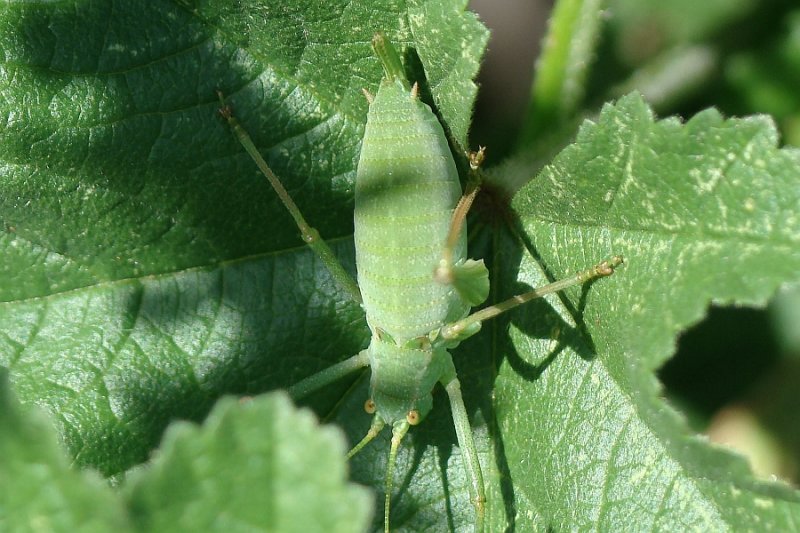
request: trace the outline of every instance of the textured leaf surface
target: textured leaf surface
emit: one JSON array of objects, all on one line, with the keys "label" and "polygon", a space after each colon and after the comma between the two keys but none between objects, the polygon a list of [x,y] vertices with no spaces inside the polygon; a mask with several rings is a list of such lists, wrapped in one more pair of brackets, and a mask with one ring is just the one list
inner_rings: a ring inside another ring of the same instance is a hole
[{"label": "textured leaf surface", "polygon": [[370,517],[371,497],[366,489],[347,483],[344,456],[346,444],[341,433],[332,428],[321,428],[311,413],[294,410],[285,394],[275,394],[241,402],[231,398],[219,401],[201,429],[187,422],[171,426],[160,453],[152,464],[139,469],[128,481],[128,497],[125,501],[94,474],[72,469],[49,419],[37,410],[23,409],[10,394],[5,370],[0,375],[0,477],[5,485],[0,500],[0,528],[4,531],[102,532],[109,531],[134,531],[133,522],[139,531],[365,531]]},{"label": "textured leaf surface", "polygon": [[0,492],[0,531],[37,531],[72,532],[133,531],[121,503],[98,476],[73,470],[57,441],[57,436],[46,416],[37,410],[23,409],[10,392],[7,372],[0,369],[0,478],[3,488]]},{"label": "textured leaf surface", "polygon": [[[616,531],[634,522],[644,530],[683,529],[720,530],[742,528],[783,530],[795,528],[800,515],[800,498],[795,491],[754,482],[743,463],[688,436],[682,422],[659,401],[652,374],[673,351],[676,333],[699,319],[711,302],[763,305],[783,280],[796,279],[800,270],[800,151],[778,148],[774,124],[762,117],[724,120],[714,110],[701,113],[685,124],[673,119],[656,122],[641,99],[633,95],[605,108],[596,123],[584,124],[574,144],[563,151],[514,201],[520,227],[548,270],[557,273],[572,271],[610,253],[623,253],[627,265],[614,276],[587,289],[572,289],[558,318],[554,317],[549,340],[538,340],[526,331],[527,320],[514,316],[510,337],[512,353],[498,375],[495,406],[512,479],[538,479],[539,483],[515,487],[519,503],[532,501],[550,525]],[[514,362],[540,376],[532,386]],[[523,280],[533,273],[524,255],[521,270]],[[531,308],[518,313],[530,316]]]},{"label": "textured leaf surface", "polygon": [[[463,56],[462,49],[479,51],[487,34],[459,2],[244,2],[161,2],[6,4],[0,10],[0,37],[5,56],[0,72],[2,190],[0,194],[0,275],[0,364],[11,368],[11,378],[22,401],[39,403],[55,415],[66,443],[78,462],[114,475],[145,459],[170,419],[200,419],[223,393],[255,393],[289,383],[330,361],[358,351],[366,337],[361,310],[338,294],[314,257],[304,249],[289,216],[217,114],[216,88],[222,90],[306,215],[327,236],[352,271],[352,184],[367,104],[360,89],[375,89],[382,71],[369,46],[374,31],[383,30],[426,70],[430,91],[450,123],[466,125],[475,88],[470,80],[478,65],[478,53]],[[449,20],[448,32],[439,31],[442,18]]]},{"label": "textured leaf surface", "polygon": [[130,504],[141,531],[255,531],[305,532],[314,531],[343,532],[365,531],[369,521],[371,496],[366,489],[347,483],[347,469],[343,457],[346,451],[346,444],[340,432],[332,428],[321,429],[312,413],[297,411],[284,394],[273,394],[243,401],[227,398],[219,401],[201,428],[188,423],[174,424],[167,432],[160,452],[152,464],[131,478]]}]

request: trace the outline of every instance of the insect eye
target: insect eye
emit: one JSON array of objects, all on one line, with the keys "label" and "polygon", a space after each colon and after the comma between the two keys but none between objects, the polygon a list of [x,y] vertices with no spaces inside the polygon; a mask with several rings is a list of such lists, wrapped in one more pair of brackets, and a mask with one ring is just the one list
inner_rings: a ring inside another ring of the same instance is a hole
[{"label": "insect eye", "polygon": [[409,411],[406,418],[408,423],[413,426],[419,424],[420,422],[420,416],[418,411],[416,410],[413,410]]},{"label": "insect eye", "polygon": [[371,399],[369,399],[365,402],[364,406],[364,410],[369,414],[374,414],[376,411],[376,406],[375,402]]}]

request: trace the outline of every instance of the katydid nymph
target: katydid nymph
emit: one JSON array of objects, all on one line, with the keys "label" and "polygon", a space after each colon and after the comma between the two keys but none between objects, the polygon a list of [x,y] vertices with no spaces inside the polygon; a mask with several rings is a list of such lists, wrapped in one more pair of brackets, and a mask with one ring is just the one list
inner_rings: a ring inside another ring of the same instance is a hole
[{"label": "katydid nymph", "polygon": [[[470,314],[470,309],[484,302],[489,293],[488,272],[483,262],[466,258],[466,214],[478,188],[472,186],[463,197],[456,166],[441,124],[428,106],[419,99],[417,86],[408,82],[398,53],[387,39],[378,33],[373,39],[373,48],[384,68],[384,77],[374,98],[367,93],[369,107],[355,184],[355,241],[358,286],[346,272],[316,230],[311,228],[221,97],[222,112],[237,137],[275,189],[294,218],[306,243],[319,255],[339,284],[362,304],[371,333],[369,348],[297,383],[288,390],[293,398],[298,399],[359,369],[370,367],[370,392],[364,409],[374,416],[367,435],[347,453],[351,458],[388,425],[392,435],[385,481],[384,530],[389,531],[393,471],[398,449],[409,428],[420,423],[431,410],[433,388],[441,383],[448,396],[458,443],[461,449],[475,516],[476,531],[484,531],[485,491],[478,456],[450,350],[480,329],[482,322],[522,303],[611,273],[623,260],[617,255],[575,275]],[[470,160],[474,167],[479,163],[479,154]]]}]

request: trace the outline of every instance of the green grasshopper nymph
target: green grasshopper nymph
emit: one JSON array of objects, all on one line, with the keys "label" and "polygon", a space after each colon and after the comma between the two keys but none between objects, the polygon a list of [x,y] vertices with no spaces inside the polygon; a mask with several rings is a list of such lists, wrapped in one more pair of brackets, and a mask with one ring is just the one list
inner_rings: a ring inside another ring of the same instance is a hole
[{"label": "green grasshopper nymph", "polygon": [[[489,274],[482,260],[467,259],[465,216],[478,189],[474,187],[463,197],[457,170],[441,124],[428,106],[419,99],[416,87],[407,82],[399,55],[384,35],[376,34],[372,45],[386,72],[375,97],[367,95],[370,102],[355,184],[355,240],[358,284],[348,275],[317,231],[308,225],[299,210],[224,102],[221,111],[241,143],[271,183],[299,226],[303,239],[319,255],[339,284],[362,304],[372,336],[367,349],[297,383],[288,390],[294,399],[300,398],[352,372],[368,366],[371,372],[370,393],[364,408],[374,416],[368,433],[347,455],[351,458],[387,426],[391,428],[392,436],[385,482],[384,530],[389,531],[393,471],[398,449],[409,428],[422,422],[432,408],[432,392],[437,383],[442,385],[448,395],[458,442],[462,450],[477,531],[483,531],[486,499],[480,463],[452,358],[448,350],[479,331],[481,322],[533,299],[612,273],[623,260],[619,255],[575,275],[470,314],[470,309],[484,302],[489,293]],[[478,154],[470,161],[476,167],[482,157]]]}]

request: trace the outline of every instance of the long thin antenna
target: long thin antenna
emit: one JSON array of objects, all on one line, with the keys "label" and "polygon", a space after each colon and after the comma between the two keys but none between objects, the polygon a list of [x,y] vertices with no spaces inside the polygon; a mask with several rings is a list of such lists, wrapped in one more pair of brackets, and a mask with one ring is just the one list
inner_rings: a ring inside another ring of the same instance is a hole
[{"label": "long thin antenna", "polygon": [[377,415],[373,417],[372,424],[364,438],[358,443],[347,453],[346,458],[348,460],[358,453],[361,449],[374,439],[378,435],[385,425],[385,422]]},{"label": "long thin antenna", "polygon": [[385,483],[385,506],[384,529],[385,533],[389,533],[389,524],[391,496],[393,485],[393,476],[395,463],[399,447],[402,440],[411,425],[407,422],[402,422],[393,428],[389,459],[386,472]]}]

